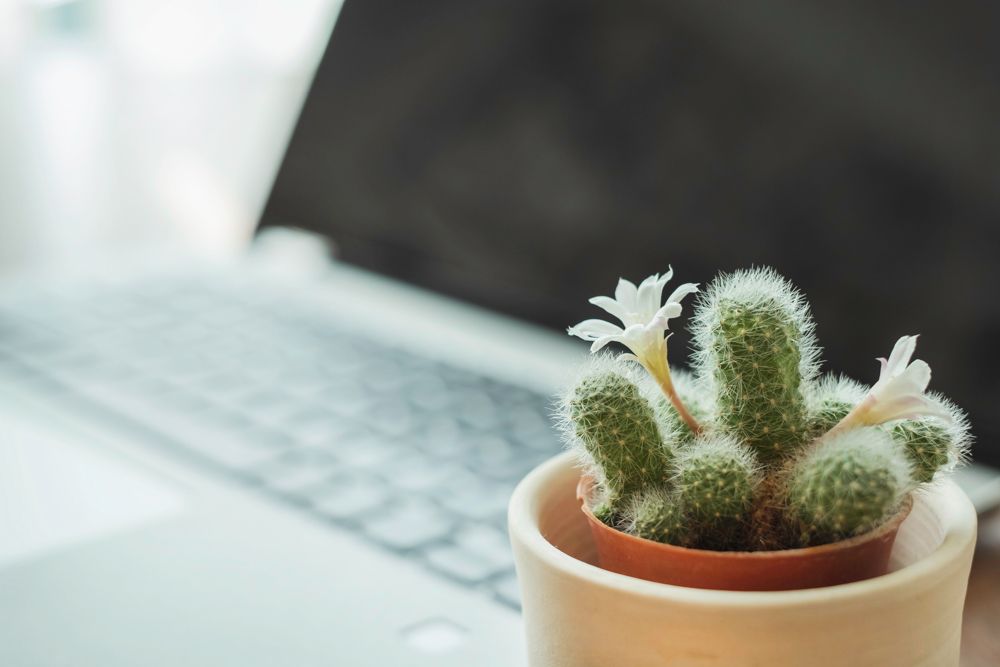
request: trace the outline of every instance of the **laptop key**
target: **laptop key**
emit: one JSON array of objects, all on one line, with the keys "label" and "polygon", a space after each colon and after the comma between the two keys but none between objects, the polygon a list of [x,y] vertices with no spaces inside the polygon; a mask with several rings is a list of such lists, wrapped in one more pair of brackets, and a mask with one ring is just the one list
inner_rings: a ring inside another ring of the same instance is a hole
[{"label": "laptop key", "polygon": [[390,464],[379,472],[392,487],[404,493],[422,493],[436,490],[450,485],[467,473],[461,466],[453,463],[436,463],[425,456],[411,454],[388,463]]},{"label": "laptop key", "polygon": [[233,434],[243,441],[265,448],[269,448],[273,450],[285,450],[292,449],[297,443],[288,435],[272,427],[253,422],[251,426]]},{"label": "laptop key", "polygon": [[523,477],[540,463],[548,458],[551,454],[533,458],[529,457],[518,457],[505,462],[482,467],[480,471],[482,475],[498,482],[506,482],[515,483]]},{"label": "laptop key", "polygon": [[294,370],[279,372],[277,380],[285,390],[298,395],[308,397],[328,389],[334,383],[329,374],[313,369],[294,369]]},{"label": "laptop key", "polygon": [[425,555],[428,563],[432,568],[466,584],[474,584],[487,579],[498,572],[507,569],[503,567],[499,568],[492,561],[474,552],[455,546],[440,546],[429,549]]},{"label": "laptop key", "polygon": [[242,471],[259,465],[274,458],[276,454],[275,450],[233,437],[226,435],[206,435],[200,436],[194,435],[184,441],[187,448],[200,454],[218,464],[235,472]]},{"label": "laptop key", "polygon": [[304,496],[309,489],[327,481],[342,469],[332,457],[309,451],[293,451],[270,463],[254,470],[253,477],[269,488],[286,495]]},{"label": "laptop key", "polygon": [[549,452],[559,451],[559,443],[551,423],[540,411],[530,406],[517,406],[507,416],[508,432],[517,440],[531,448]]},{"label": "laptop key", "polygon": [[401,454],[398,444],[381,437],[363,432],[356,432],[345,436],[337,440],[334,450],[341,461],[348,466],[361,469],[373,469],[387,464]]},{"label": "laptop key", "polygon": [[445,410],[454,401],[454,396],[444,381],[439,377],[430,373],[420,373],[406,389],[410,400],[416,407],[431,412]]},{"label": "laptop key", "polygon": [[303,445],[310,447],[323,447],[336,448],[338,441],[346,436],[353,428],[347,420],[332,414],[327,410],[318,406],[301,410],[280,420],[279,429]]},{"label": "laptop key", "polygon": [[312,491],[310,501],[314,510],[323,516],[340,521],[359,521],[371,516],[391,498],[383,482],[371,476],[354,475],[336,477]]},{"label": "laptop key", "polygon": [[363,415],[373,404],[374,400],[367,390],[362,386],[360,382],[347,379],[338,379],[336,383],[320,391],[315,398],[333,413],[346,418],[356,418]]},{"label": "laptop key", "polygon": [[397,364],[383,357],[370,363],[366,369],[364,376],[365,385],[374,392],[398,395],[399,390],[412,378],[412,372],[406,371]]},{"label": "laptop key", "polygon": [[215,399],[239,397],[248,393],[253,390],[253,385],[247,377],[235,371],[219,371],[199,379],[194,385],[202,393]]},{"label": "laptop key", "polygon": [[235,401],[247,414],[260,421],[278,424],[281,420],[298,411],[302,406],[301,402],[278,390],[262,387],[258,387],[238,397]]},{"label": "laptop key", "polygon": [[433,418],[415,435],[414,439],[418,447],[435,459],[446,459],[461,458],[463,453],[467,451],[467,436],[457,420],[449,416],[440,415]]},{"label": "laptop key", "polygon": [[500,416],[496,405],[489,395],[482,391],[476,390],[470,390],[462,393],[456,410],[463,422],[475,428],[485,430],[493,430],[499,422]]},{"label": "laptop key", "polygon": [[418,502],[409,502],[391,509],[387,512],[374,515],[364,525],[365,533],[372,539],[388,547],[399,550],[415,549],[447,537],[453,529],[453,522],[445,513],[428,503]]},{"label": "laptop key", "polygon": [[513,559],[511,546],[506,531],[487,524],[468,524],[457,531],[451,540],[459,547],[489,560],[499,569],[508,569],[513,567]]},{"label": "laptop key", "polygon": [[484,469],[507,462],[517,455],[516,447],[507,439],[495,434],[488,434],[469,439],[467,450],[471,458],[478,462],[477,466]]},{"label": "laptop key", "polygon": [[496,581],[493,585],[493,590],[496,598],[507,605],[519,610],[521,607],[521,593],[515,573],[512,573]]},{"label": "laptop key", "polygon": [[405,436],[412,432],[414,424],[414,417],[412,409],[404,402],[400,400],[382,401],[370,407],[368,412],[372,428],[384,436],[391,438],[397,438]]},{"label": "laptop key", "polygon": [[182,447],[240,475],[246,470],[276,457],[277,451],[273,448],[263,446],[257,442],[240,438],[238,434],[223,428],[213,428],[198,420],[197,415],[177,410],[177,405],[160,400],[155,403],[145,399],[140,395],[129,394],[111,387],[88,387],[88,398],[97,401],[110,402],[135,420],[156,431],[170,435],[170,439]]},{"label": "laptop key", "polygon": [[468,520],[477,521],[493,519],[504,514],[512,491],[510,486],[493,483],[480,480],[470,483],[452,485],[441,490],[440,495],[440,501],[442,505],[456,515]]}]

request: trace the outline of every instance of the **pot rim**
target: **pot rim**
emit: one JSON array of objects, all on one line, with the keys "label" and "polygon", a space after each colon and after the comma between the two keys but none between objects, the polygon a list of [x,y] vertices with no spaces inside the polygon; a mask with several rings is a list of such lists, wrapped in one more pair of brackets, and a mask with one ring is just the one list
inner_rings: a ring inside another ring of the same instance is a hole
[{"label": "pot rim", "polygon": [[602,532],[611,532],[615,534],[615,538],[623,541],[642,544],[643,548],[662,553],[688,554],[702,559],[730,561],[734,560],[759,561],[816,556],[848,549],[859,544],[877,539],[898,529],[913,508],[912,494],[908,494],[899,510],[891,517],[871,530],[843,540],[814,546],[774,550],[744,551],[726,551],[685,547],[658,542],[626,533],[609,526],[595,517],[589,505],[589,495],[595,481],[590,475],[581,474],[577,487],[577,497],[581,501],[581,509],[592,525],[597,525]]},{"label": "pot rim", "polygon": [[919,590],[921,581],[932,581],[949,569],[960,565],[962,555],[976,539],[977,515],[969,499],[952,480],[942,480],[926,492],[934,497],[933,510],[937,515],[945,533],[941,544],[931,553],[904,568],[871,579],[819,588],[778,591],[735,591],[692,588],[648,581],[608,571],[564,553],[544,538],[538,524],[544,492],[553,480],[571,473],[579,477],[572,452],[564,452],[539,465],[520,482],[513,493],[508,510],[508,525],[512,540],[551,568],[569,577],[624,594],[661,601],[672,601],[704,607],[725,608],[741,607],[772,608],[805,607],[837,601],[857,600],[897,589]]}]

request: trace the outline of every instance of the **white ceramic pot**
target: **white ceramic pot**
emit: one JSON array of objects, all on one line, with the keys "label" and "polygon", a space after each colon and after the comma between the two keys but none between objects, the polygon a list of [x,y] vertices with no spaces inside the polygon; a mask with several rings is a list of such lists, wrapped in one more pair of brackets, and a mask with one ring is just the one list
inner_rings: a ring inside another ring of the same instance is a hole
[{"label": "white ceramic pot", "polygon": [[515,490],[509,507],[509,525],[521,590],[530,666],[537,667],[789,666],[909,667],[958,666],[962,611],[976,535],[976,515],[970,500],[949,480],[916,495],[913,511],[900,529],[887,576],[826,588],[773,592],[740,592],[694,589],[644,581],[596,568],[593,541],[575,494],[579,473],[567,453],[538,466]]}]

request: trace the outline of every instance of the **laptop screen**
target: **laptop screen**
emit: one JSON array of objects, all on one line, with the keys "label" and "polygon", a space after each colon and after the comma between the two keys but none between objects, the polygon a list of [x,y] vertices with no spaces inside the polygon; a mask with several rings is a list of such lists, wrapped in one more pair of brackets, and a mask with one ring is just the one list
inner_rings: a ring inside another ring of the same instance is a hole
[{"label": "laptop screen", "polygon": [[[899,7],[906,20],[867,3],[728,4],[582,0],[428,0],[418,3],[347,1],[318,69],[264,213],[262,224],[298,226],[330,236],[342,260],[556,329],[597,314],[585,299],[611,292],[618,275],[638,279],[672,264],[680,281],[708,282],[717,271],[770,264],[801,287],[811,300],[828,366],[870,383],[878,374],[874,357],[887,355],[898,335],[921,332],[919,355],[935,369],[933,384],[970,410],[980,440],[975,456],[1000,464],[999,300],[1000,192],[994,185],[1000,142],[1000,97],[995,82],[1000,44],[990,36],[989,3],[949,5],[948,21],[939,20],[936,7]],[[672,358],[683,362],[687,337],[681,330],[672,344]]]}]

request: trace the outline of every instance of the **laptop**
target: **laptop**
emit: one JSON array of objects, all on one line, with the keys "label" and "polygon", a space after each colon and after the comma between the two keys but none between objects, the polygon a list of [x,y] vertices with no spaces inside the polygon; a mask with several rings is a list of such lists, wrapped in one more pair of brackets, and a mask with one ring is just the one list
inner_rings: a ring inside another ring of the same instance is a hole
[{"label": "laptop", "polygon": [[[909,300],[928,277],[895,266],[912,281],[902,298],[873,251],[850,243],[850,272],[829,223],[835,213],[870,233],[891,236],[904,208],[913,227],[947,214],[961,233],[974,234],[992,209],[954,184],[955,162],[912,165],[899,136],[872,143],[875,103],[841,116],[803,98],[794,76],[736,56],[710,39],[721,27],[695,14],[639,2],[627,13],[601,2],[429,1],[413,5],[368,0],[344,5],[264,207],[256,240],[239,261],[210,263],[159,254],[111,257],[100,274],[25,276],[3,286],[0,303],[0,665],[519,665],[524,659],[517,587],[504,525],[507,497],[524,473],[561,449],[550,423],[550,397],[588,352],[559,329],[586,316],[586,297],[606,292],[619,274],[638,278],[672,263],[684,280],[705,282],[717,271],[755,263],[772,263],[811,295],[831,366],[871,380],[875,356],[913,321],[933,328],[921,342],[943,388],[963,387],[983,443],[976,457],[998,463],[989,381],[964,373],[970,344],[993,369],[998,358],[975,333],[989,331],[990,306],[955,311],[948,327],[928,320],[923,301]],[[992,256],[942,252],[932,233],[907,240],[908,262],[960,263],[973,288],[993,276]],[[984,509],[996,502],[997,476],[987,467],[973,467],[965,484]],[[846,311],[864,314],[864,328],[834,314]],[[679,330],[671,350],[683,361],[685,334]],[[801,244],[820,241],[815,253],[804,256]]]}]

